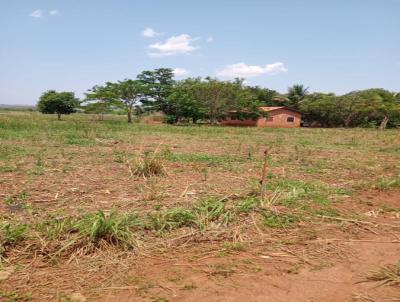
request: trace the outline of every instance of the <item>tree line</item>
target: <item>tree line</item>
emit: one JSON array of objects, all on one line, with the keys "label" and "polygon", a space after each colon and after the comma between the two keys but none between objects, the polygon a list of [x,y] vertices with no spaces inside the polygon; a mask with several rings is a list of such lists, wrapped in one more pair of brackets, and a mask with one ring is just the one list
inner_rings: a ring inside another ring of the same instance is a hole
[{"label": "tree line", "polygon": [[97,85],[88,90],[83,100],[79,100],[72,92],[57,92],[53,90],[44,92],[38,102],[38,110],[44,113],[57,113],[59,120],[62,114],[69,114],[74,112],[79,108],[85,112],[98,114],[102,116],[106,113],[121,111],[126,114],[128,123],[132,122],[134,115],[139,115],[150,112],[164,112],[166,122],[173,124],[181,122],[196,123],[200,120],[215,124],[226,117],[228,111],[235,112],[237,119],[255,119],[266,114],[259,107],[264,106],[286,106],[297,110],[303,113],[303,124],[310,126],[333,127],[378,127],[383,128],[400,126],[400,94],[378,88],[355,91],[339,96],[332,93],[310,93],[307,87],[296,85],[289,87],[287,93],[283,94],[271,89],[254,86],[245,85],[243,79],[236,79],[232,81],[222,81],[211,77],[201,78],[189,78],[179,81],[174,80],[173,70],[168,68],[162,68],[154,70],[143,71],[134,79],[127,79],[116,82],[107,82],[102,85]]}]

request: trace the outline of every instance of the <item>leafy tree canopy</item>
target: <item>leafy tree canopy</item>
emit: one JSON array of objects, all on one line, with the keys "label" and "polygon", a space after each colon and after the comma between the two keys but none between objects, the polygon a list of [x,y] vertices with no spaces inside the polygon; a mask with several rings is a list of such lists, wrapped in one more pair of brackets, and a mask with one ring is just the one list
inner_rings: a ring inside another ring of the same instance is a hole
[{"label": "leafy tree canopy", "polygon": [[37,105],[39,111],[46,114],[52,114],[56,113],[58,115],[58,119],[61,119],[61,114],[69,114],[74,113],[79,105],[79,99],[76,98],[73,92],[57,92],[54,90],[45,91],[41,96]]}]

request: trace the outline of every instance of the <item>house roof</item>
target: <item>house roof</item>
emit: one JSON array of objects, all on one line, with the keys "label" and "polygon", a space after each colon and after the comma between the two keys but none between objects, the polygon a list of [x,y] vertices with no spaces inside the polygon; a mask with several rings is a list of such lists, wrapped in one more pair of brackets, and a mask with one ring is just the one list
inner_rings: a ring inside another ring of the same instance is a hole
[{"label": "house roof", "polygon": [[261,110],[266,111],[266,112],[280,109],[285,108],[287,107],[283,106],[264,106],[266,107],[262,106],[264,107],[260,107]]},{"label": "house roof", "polygon": [[283,109],[291,111],[300,113],[300,112],[294,109],[284,106],[261,106],[263,107],[258,107],[263,111],[268,112],[280,109]]},{"label": "house roof", "polygon": [[[296,113],[301,113],[300,111],[284,106],[262,106],[260,107],[259,107],[262,111],[267,112],[268,112],[280,109],[284,109],[289,111],[298,112]],[[235,110],[230,110],[227,112],[232,113],[238,112]],[[244,112],[245,112],[245,110],[241,111]]]}]

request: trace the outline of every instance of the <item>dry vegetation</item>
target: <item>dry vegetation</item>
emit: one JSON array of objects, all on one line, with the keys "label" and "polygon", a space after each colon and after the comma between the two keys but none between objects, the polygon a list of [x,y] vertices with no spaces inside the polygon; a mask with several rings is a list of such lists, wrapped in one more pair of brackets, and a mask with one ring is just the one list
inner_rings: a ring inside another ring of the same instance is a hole
[{"label": "dry vegetation", "polygon": [[[275,301],[393,301],[399,297],[400,223],[400,130],[381,131],[365,129],[274,129],[170,126],[158,125],[127,124],[116,115],[101,122],[79,115],[65,117],[63,121],[33,113],[0,113],[0,301],[69,301],[73,300],[134,301],[204,301],[261,299],[267,294]],[[265,149],[269,151],[265,198],[261,200],[259,184]]]}]

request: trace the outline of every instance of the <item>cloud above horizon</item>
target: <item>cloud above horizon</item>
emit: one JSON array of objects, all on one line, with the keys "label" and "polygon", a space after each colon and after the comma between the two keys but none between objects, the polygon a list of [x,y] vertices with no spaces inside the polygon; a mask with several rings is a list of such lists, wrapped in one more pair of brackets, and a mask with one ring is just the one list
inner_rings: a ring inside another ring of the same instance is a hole
[{"label": "cloud above horizon", "polygon": [[30,17],[37,18],[41,18],[43,14],[43,11],[40,9],[38,9],[34,11],[29,14]]},{"label": "cloud above horizon", "polygon": [[199,49],[199,46],[192,45],[194,44],[192,43],[200,38],[193,38],[187,34],[180,34],[182,35],[173,36],[169,38],[164,42],[159,42],[149,45],[148,47],[151,51],[147,54],[151,57],[161,57],[177,55],[182,54],[186,55],[194,52]]},{"label": "cloud above horizon", "polygon": [[142,36],[150,38],[155,37],[161,34],[157,32],[153,29],[149,27],[148,27],[144,29],[141,33]]},{"label": "cloud above horizon", "polygon": [[242,62],[233,64],[227,66],[223,69],[217,72],[217,76],[226,77],[238,77],[242,78],[255,77],[267,74],[271,75],[281,73],[287,72],[288,70],[282,62],[277,62],[270,64],[266,64],[263,68],[263,66],[252,65],[248,65]]},{"label": "cloud above horizon", "polygon": [[[30,17],[37,18],[42,18],[44,14],[47,11],[45,11],[41,9],[37,9],[29,14]],[[55,16],[59,14],[59,10],[55,9],[48,11],[48,14],[51,16]]]},{"label": "cloud above horizon", "polygon": [[187,70],[182,68],[176,67],[178,68],[174,68],[173,71],[174,75],[178,77],[186,76],[187,75],[191,73]]}]

